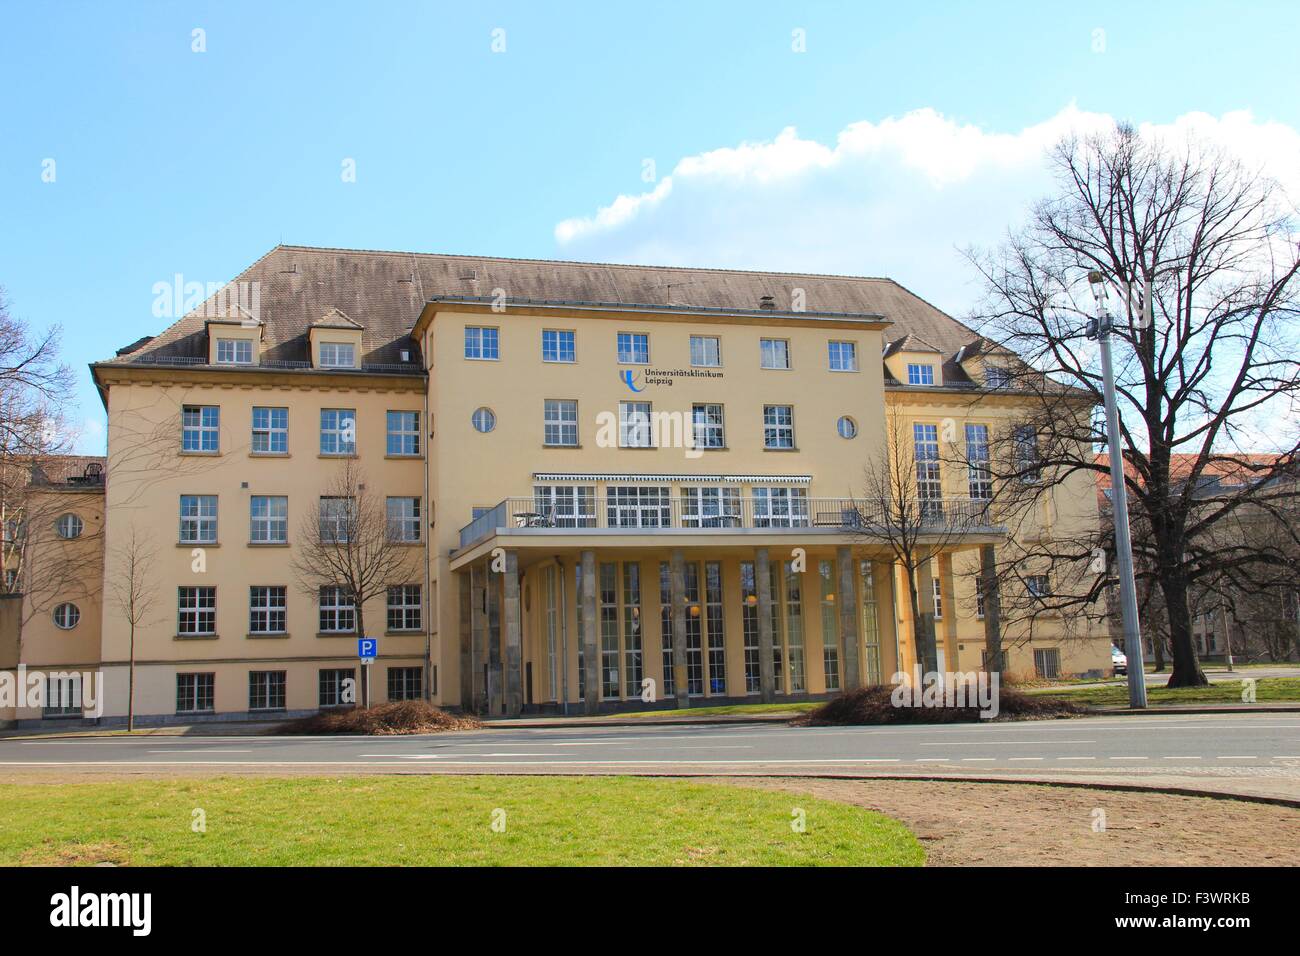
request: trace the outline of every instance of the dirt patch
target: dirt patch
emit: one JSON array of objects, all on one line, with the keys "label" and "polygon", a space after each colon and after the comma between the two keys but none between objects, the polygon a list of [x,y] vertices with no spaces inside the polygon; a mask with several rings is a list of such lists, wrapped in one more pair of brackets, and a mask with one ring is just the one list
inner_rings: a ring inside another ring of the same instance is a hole
[{"label": "dirt patch", "polygon": [[388,735],[425,734],[449,731],[479,729],[483,725],[475,716],[451,714],[423,701],[404,701],[377,705],[369,708],[354,708],[340,711],[324,712],[271,727],[265,732],[270,734],[339,735]]},{"label": "dirt patch", "polygon": [[[1295,866],[1300,860],[1300,809],[1238,800],[1025,784],[1010,785],[919,780],[855,780],[748,778],[721,778],[730,783],[808,794],[877,810],[908,825],[926,849],[928,866],[1091,866],[1211,866],[1238,865]],[[1103,819],[1097,811],[1104,811],[1104,830],[1095,830],[1093,825]]]},{"label": "dirt patch", "polygon": [[19,865],[32,866],[119,866],[129,864],[129,853],[126,847],[110,842],[82,843],[57,843],[47,840],[40,846],[31,848],[22,854]]},{"label": "dirt patch", "polygon": [[[864,687],[837,696],[824,704],[793,719],[791,725],[814,726],[846,726],[894,724],[977,722],[982,721],[980,708],[974,702],[974,691],[962,695],[963,703],[947,702],[939,694],[937,700],[926,702],[926,706],[900,706],[894,703],[894,693],[897,685]],[[1029,695],[1003,687],[998,695],[998,720],[1047,719],[1081,715],[1087,709],[1077,704],[1050,697]],[[916,690],[916,696],[921,697],[922,691]],[[913,699],[909,691],[907,700]]]}]

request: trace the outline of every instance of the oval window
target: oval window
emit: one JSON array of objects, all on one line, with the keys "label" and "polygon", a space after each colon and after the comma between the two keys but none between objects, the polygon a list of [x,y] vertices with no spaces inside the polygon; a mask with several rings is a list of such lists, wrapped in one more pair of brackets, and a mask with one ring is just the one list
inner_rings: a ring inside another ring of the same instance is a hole
[{"label": "oval window", "polygon": [[843,439],[851,439],[857,436],[858,431],[858,427],[855,421],[849,416],[843,416],[838,419],[837,427],[838,433]]},{"label": "oval window", "polygon": [[473,428],[481,433],[486,433],[490,432],[495,428],[496,420],[495,413],[490,409],[486,407],[480,407],[473,412],[472,419]]},{"label": "oval window", "polygon": [[59,537],[66,539],[78,538],[82,533],[84,525],[82,519],[75,514],[65,513],[57,519],[56,527]]},{"label": "oval window", "polygon": [[54,610],[54,621],[57,627],[66,630],[73,628],[79,622],[80,614],[79,608],[75,604],[67,603],[61,603]]}]

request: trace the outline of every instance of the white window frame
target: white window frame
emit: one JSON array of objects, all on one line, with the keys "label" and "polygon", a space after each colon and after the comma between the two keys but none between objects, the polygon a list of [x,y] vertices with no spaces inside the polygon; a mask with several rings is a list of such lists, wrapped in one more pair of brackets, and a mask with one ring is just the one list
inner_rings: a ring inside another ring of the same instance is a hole
[{"label": "white window frame", "polygon": [[847,340],[829,340],[828,345],[828,363],[830,371],[855,372],[859,371],[856,349],[856,342]]},{"label": "white window frame", "polygon": [[348,496],[321,496],[319,500],[318,523],[319,541],[325,545],[347,544],[356,508],[355,498]]},{"label": "white window frame", "polygon": [[666,528],[672,525],[671,490],[670,486],[650,485],[610,485],[605,487],[607,528]]},{"label": "white window frame", "polygon": [[[420,632],[423,628],[422,597],[419,583],[388,586],[386,598],[386,630],[398,632]],[[399,620],[399,626],[394,626],[394,616],[395,612]]]},{"label": "white window frame", "polygon": [[809,526],[808,503],[806,489],[799,486],[756,486],[751,489],[754,528],[780,527],[784,528]]},{"label": "white window frame", "polygon": [[[617,360],[619,364],[649,364],[650,358],[649,333],[639,332],[627,332],[619,331],[616,335]],[[637,347],[643,345],[643,349]]]},{"label": "white window frame", "polygon": [[[760,369],[787,370],[791,369],[790,352],[790,343],[788,339],[780,338],[760,338]],[[773,364],[779,359],[782,364]]]},{"label": "white window frame", "polygon": [[564,399],[544,399],[544,446],[549,447],[579,447],[579,438],[578,404],[576,400]]},{"label": "white window frame", "polygon": [[[721,346],[720,336],[712,335],[690,335],[690,365],[696,367],[713,368],[722,367]],[[711,344],[712,355],[709,354]]]},{"label": "white window frame", "polygon": [[543,362],[559,364],[574,364],[576,360],[576,334],[575,330],[553,329],[543,329],[541,346]]},{"label": "white window frame", "polygon": [[996,365],[986,365],[984,370],[985,386],[989,389],[1000,389],[1007,388],[1011,383],[1011,372],[1007,367]]},{"label": "white window frame", "polygon": [[726,449],[725,428],[725,407],[719,403],[695,403],[692,407],[692,424],[694,447],[698,449]]},{"label": "white window frame", "polygon": [[[356,633],[356,605],[345,588],[337,585],[321,586],[318,595],[318,624],[320,633],[335,634]],[[326,626],[328,620],[331,626]]]},{"label": "white window frame", "polygon": [[179,543],[199,545],[217,543],[218,519],[218,495],[181,495],[179,510]]},{"label": "white window frame", "polygon": [[250,499],[250,542],[256,544],[287,544],[287,517],[288,497],[280,495],[252,495]]},{"label": "white window frame", "polygon": [[421,500],[419,496],[388,496],[386,500],[386,513],[387,533],[390,541],[397,543],[419,543],[421,539]]},{"label": "white window frame", "polygon": [[486,326],[466,326],[464,332],[464,359],[474,361],[500,361],[500,331],[498,327]]},{"label": "white window frame", "polygon": [[215,634],[216,586],[180,586],[177,590],[177,634],[181,636],[210,636]]},{"label": "white window frame", "polygon": [[793,415],[793,405],[765,404],[763,408],[763,449],[790,450],[796,448]]},{"label": "white window frame", "polygon": [[214,454],[219,452],[220,406],[182,405],[182,452],[194,454]]},{"label": "white window frame", "polygon": [[216,344],[216,364],[229,365],[251,365],[253,361],[253,341],[245,339],[218,338]]},{"label": "white window frame", "polygon": [[[350,707],[356,704],[355,698],[357,685],[356,668],[318,668],[318,707],[323,709],[330,708]],[[354,700],[349,702],[343,699],[347,680],[351,680]]]},{"label": "white window frame", "polygon": [[356,410],[352,408],[321,408],[320,413],[320,454],[324,456],[337,457],[351,457],[356,455],[356,438],[357,426]]},{"label": "white window frame", "polygon": [[386,455],[396,457],[418,457],[421,453],[420,414],[417,410],[399,409],[386,411]]},{"label": "white window frame", "polygon": [[[177,674],[176,712],[180,714],[191,713],[212,713],[215,708],[215,672],[184,672]],[[188,706],[182,707],[182,683],[189,683],[184,695],[184,699]],[[199,706],[200,702],[206,702],[206,706]]]},{"label": "white window frame", "polygon": [[[928,518],[927,509],[942,509],[942,500],[943,496],[939,446],[938,428],[937,424],[917,422],[913,424],[914,456],[918,498],[921,502],[922,520]],[[938,502],[927,506],[926,502]]]},{"label": "white window frame", "polygon": [[[287,633],[287,590],[286,586],[262,585],[252,585],[249,590],[249,633],[263,635]],[[278,621],[280,627],[271,626]]]},{"label": "white window frame", "polygon": [[497,417],[494,411],[485,405],[474,410],[471,416],[471,423],[476,433],[487,434],[495,429],[497,422]]},{"label": "white window frame", "polygon": [[992,500],[992,478],[989,453],[990,430],[988,424],[978,423],[967,423],[964,427],[968,468],[968,496],[975,500]]},{"label": "white window frame", "polygon": [[70,540],[80,537],[84,530],[84,522],[76,513],[68,512],[59,516],[56,522],[56,532],[61,539]]},{"label": "white window frame", "polygon": [[[255,454],[288,454],[288,407],[268,406],[254,406],[252,410],[252,444],[251,451]],[[259,424],[259,417],[264,417],[264,424]]]},{"label": "white window frame", "polygon": [[354,342],[322,341],[319,346],[320,368],[347,369],[356,368],[356,347]]},{"label": "white window frame", "polygon": [[653,429],[653,407],[650,401],[619,401],[619,448],[655,448]]},{"label": "white window frame", "polygon": [[597,526],[595,485],[536,485],[534,489],[534,509],[548,519],[551,527],[568,528],[593,528]]},{"label": "white window frame", "polygon": [[931,578],[932,586],[932,595],[934,610],[934,618],[941,621],[943,617],[943,604],[942,583],[939,577],[935,576]]},{"label": "white window frame", "polygon": [[79,622],[81,615],[80,608],[73,602],[60,602],[53,610],[53,621],[56,627],[61,630],[70,630],[76,627]]},{"label": "white window frame", "polygon": [[681,526],[685,528],[741,528],[742,518],[740,488],[728,486],[681,487],[681,505],[680,514]]},{"label": "white window frame", "polygon": [[935,382],[935,372],[933,364],[919,363],[909,363],[907,367],[908,386],[933,386]]},{"label": "white window frame", "polygon": [[[287,695],[287,671],[249,671],[249,711],[284,711]],[[261,705],[255,707],[255,702]]]}]

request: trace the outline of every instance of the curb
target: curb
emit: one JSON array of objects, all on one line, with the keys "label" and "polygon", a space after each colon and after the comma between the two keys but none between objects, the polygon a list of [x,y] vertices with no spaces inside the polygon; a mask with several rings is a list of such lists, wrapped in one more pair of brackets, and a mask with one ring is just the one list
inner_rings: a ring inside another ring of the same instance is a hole
[{"label": "curb", "polygon": [[1086,715],[1109,715],[1148,716],[1166,714],[1237,714],[1300,713],[1300,702],[1294,704],[1220,705],[1158,705],[1136,710],[1123,707],[1089,707]]},{"label": "curb", "polygon": [[484,720],[482,730],[493,730],[634,727],[663,726],[702,726],[758,724],[787,724],[798,715],[798,711],[788,713],[701,717],[697,718],[684,717],[604,719],[568,718],[522,722],[514,722],[510,719]]}]

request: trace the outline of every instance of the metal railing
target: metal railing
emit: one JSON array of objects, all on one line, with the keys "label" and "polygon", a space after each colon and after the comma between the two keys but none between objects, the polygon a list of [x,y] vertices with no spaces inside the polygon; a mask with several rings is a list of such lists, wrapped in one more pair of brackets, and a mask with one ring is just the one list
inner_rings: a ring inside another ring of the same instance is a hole
[{"label": "metal railing", "polygon": [[591,529],[636,531],[671,528],[710,532],[742,529],[781,530],[818,528],[869,533],[874,529],[905,528],[943,532],[991,528],[994,524],[987,512],[989,501],[966,498],[917,499],[903,504],[875,499],[751,496],[726,496],[707,498],[660,495],[648,489],[639,489],[646,493],[628,496],[601,494],[576,495],[559,500],[545,496],[508,498],[473,519],[458,532],[462,549],[505,529]]}]

